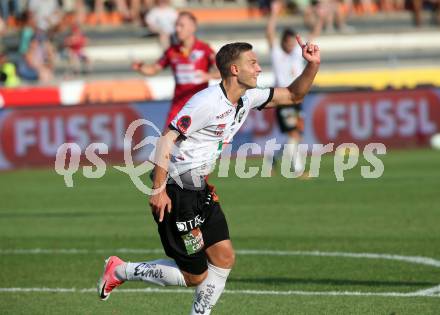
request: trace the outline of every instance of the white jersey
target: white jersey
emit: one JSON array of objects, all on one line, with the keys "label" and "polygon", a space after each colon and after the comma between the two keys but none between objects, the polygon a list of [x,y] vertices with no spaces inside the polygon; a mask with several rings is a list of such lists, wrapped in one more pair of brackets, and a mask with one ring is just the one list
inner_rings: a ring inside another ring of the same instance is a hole
[{"label": "white jersey", "polygon": [[275,86],[280,87],[287,87],[295,79],[301,74],[305,66],[304,60],[302,57],[302,51],[300,46],[296,45],[292,52],[289,54],[284,51],[279,45],[275,45],[271,51],[272,66],[275,77]]},{"label": "white jersey", "polygon": [[145,19],[146,24],[155,29],[159,32],[163,32],[167,34],[172,34],[175,29],[175,23],[178,17],[178,13],[175,9],[171,7],[154,7],[146,14]]},{"label": "white jersey", "polygon": [[195,169],[199,170],[199,175],[206,175],[210,173],[215,165],[216,160],[220,154],[224,143],[230,143],[235,135],[246,119],[251,109],[256,108],[260,110],[268,103],[272,100],[273,92],[273,88],[258,88],[247,90],[245,94],[241,97],[236,107],[227,99],[225,91],[222,85],[218,84],[207,88],[195,94],[185,105],[170,124],[170,128],[178,131],[181,135],[176,144],[177,150],[172,153],[171,161],[172,165],[169,170],[171,176],[179,175]]}]

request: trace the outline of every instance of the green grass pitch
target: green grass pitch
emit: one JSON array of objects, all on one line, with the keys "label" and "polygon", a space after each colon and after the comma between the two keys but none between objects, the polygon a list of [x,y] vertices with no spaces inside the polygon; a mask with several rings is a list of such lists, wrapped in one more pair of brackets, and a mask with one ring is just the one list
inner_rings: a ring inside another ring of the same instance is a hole
[{"label": "green grass pitch", "polygon": [[[386,170],[380,179],[363,179],[360,175],[360,165],[345,173],[345,182],[337,182],[333,173],[333,156],[323,157],[320,177],[310,180],[286,179],[278,174],[271,178],[240,179],[236,177],[223,178],[211,177],[211,181],[216,184],[229,224],[232,241],[238,252],[236,264],[227,283],[227,290],[213,310],[215,314],[440,314],[440,288],[429,296],[410,296],[414,292],[420,292],[440,285],[440,266],[433,266],[440,261],[440,153],[429,150],[393,151],[382,157]],[[80,172],[74,175],[74,188],[66,188],[62,178],[51,169],[26,170],[0,173],[0,314],[188,314],[192,300],[192,292],[163,291],[151,292],[139,289],[158,288],[142,283],[125,283],[105,302],[99,301],[94,288],[106,257],[116,253],[125,260],[138,261],[164,257],[163,253],[150,251],[161,247],[146,197],[136,189],[127,176],[109,166],[106,175],[100,179],[86,179]],[[342,253],[368,253],[386,255],[419,256],[433,259],[434,265],[375,257],[346,257]],[[331,256],[312,255],[314,251],[335,254]],[[262,160],[251,160],[249,164],[260,165]],[[36,291],[24,292],[24,288],[35,288]],[[42,292],[42,288],[66,290],[53,290]]]}]

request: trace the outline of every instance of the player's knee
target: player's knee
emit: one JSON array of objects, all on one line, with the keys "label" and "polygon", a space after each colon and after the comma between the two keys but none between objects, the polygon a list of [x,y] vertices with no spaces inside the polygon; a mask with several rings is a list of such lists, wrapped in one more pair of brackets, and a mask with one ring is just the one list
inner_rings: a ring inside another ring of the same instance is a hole
[{"label": "player's knee", "polygon": [[232,268],[235,263],[235,253],[233,249],[229,249],[231,250],[225,251],[218,257],[218,264],[217,262],[218,267],[224,268],[227,269],[232,269]]},{"label": "player's knee", "polygon": [[197,286],[204,281],[207,276],[208,272],[206,271],[201,274],[198,275],[194,274],[184,273],[184,276],[187,287]]},{"label": "player's knee", "polygon": [[235,251],[233,250],[232,249],[228,255],[227,259],[228,265],[228,269],[232,269],[233,265],[234,267],[235,261]]}]

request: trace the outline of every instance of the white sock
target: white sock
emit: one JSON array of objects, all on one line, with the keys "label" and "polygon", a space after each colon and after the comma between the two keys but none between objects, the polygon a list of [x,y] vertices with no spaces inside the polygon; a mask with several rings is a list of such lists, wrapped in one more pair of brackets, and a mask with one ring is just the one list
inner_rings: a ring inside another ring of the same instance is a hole
[{"label": "white sock", "polygon": [[293,169],[295,172],[295,163],[297,159],[298,153],[298,141],[295,139],[289,137],[287,143],[287,144],[285,147],[286,153],[286,157],[292,164]]},{"label": "white sock", "polygon": [[186,286],[183,274],[173,260],[160,259],[155,261],[131,263],[129,262],[124,265],[118,266],[115,271],[116,275],[120,280],[127,281],[142,281],[163,286]]},{"label": "white sock", "polygon": [[297,139],[289,137],[288,142],[287,141],[288,146],[286,147],[288,160],[292,161],[292,163],[293,171],[298,175],[302,175],[305,169],[305,162],[306,152],[301,152],[299,143]]},{"label": "white sock", "polygon": [[294,146],[293,159],[294,171],[299,174],[303,173],[305,169],[305,160],[307,152],[304,152],[301,148],[298,141],[295,139],[290,138],[288,142],[289,144],[293,144]]},{"label": "white sock", "polygon": [[202,283],[198,285],[195,292],[194,301],[191,310],[190,315],[209,315],[213,306],[214,306],[222,293],[225,287],[226,281],[231,269],[226,269],[220,268],[208,263],[208,274],[206,279]]}]

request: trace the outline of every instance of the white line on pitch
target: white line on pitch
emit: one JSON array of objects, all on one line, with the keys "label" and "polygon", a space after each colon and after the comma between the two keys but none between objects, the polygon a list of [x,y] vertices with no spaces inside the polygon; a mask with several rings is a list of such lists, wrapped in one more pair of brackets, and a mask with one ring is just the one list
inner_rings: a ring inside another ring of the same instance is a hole
[{"label": "white line on pitch", "polygon": [[284,256],[315,256],[336,257],[359,258],[376,259],[380,259],[402,261],[410,263],[426,265],[437,267],[440,267],[440,261],[432,258],[419,256],[408,256],[387,254],[367,253],[332,252],[312,251],[282,251],[260,250],[238,250],[237,253],[244,255],[261,255]]},{"label": "white line on pitch", "polygon": [[[408,262],[409,263],[440,267],[440,261],[432,258],[419,256],[409,256],[388,254],[368,253],[333,252],[313,251],[289,251],[261,250],[243,249],[241,250],[236,250],[237,255],[254,255],[277,256],[313,256],[336,257],[358,258],[377,259],[381,259]],[[139,254],[162,254],[164,253],[162,249],[132,249],[128,248],[110,249],[50,249],[33,248],[29,249],[0,249],[0,255],[53,254],[107,254],[111,253],[120,254],[124,253]]]},{"label": "white line on pitch", "polygon": [[[391,292],[364,292],[352,291],[354,292],[346,291],[292,291],[254,290],[225,290],[225,294],[252,295],[272,295],[289,296],[293,295],[310,296],[368,296],[391,297],[435,297],[440,298],[440,295],[436,295],[432,293],[413,293]],[[87,288],[83,289],[71,288],[49,288],[44,287],[40,288],[0,288],[0,293],[85,293],[96,292],[96,288]],[[149,288],[145,288],[141,289],[119,289],[114,292],[117,293],[169,293],[173,294],[180,293],[193,293],[194,291],[190,289],[171,289]]]},{"label": "white line on pitch", "polygon": [[24,255],[31,254],[29,255],[50,254],[68,254],[72,255],[83,254],[104,254],[115,253],[119,254],[123,253],[140,254],[162,254],[164,253],[163,249],[132,249],[128,248],[110,249],[78,249],[74,248],[68,249],[51,249],[33,248],[28,249],[0,249],[0,255]]},{"label": "white line on pitch", "polygon": [[416,294],[420,294],[431,295],[435,294],[440,293],[440,285],[430,288],[421,290],[414,292]]}]

